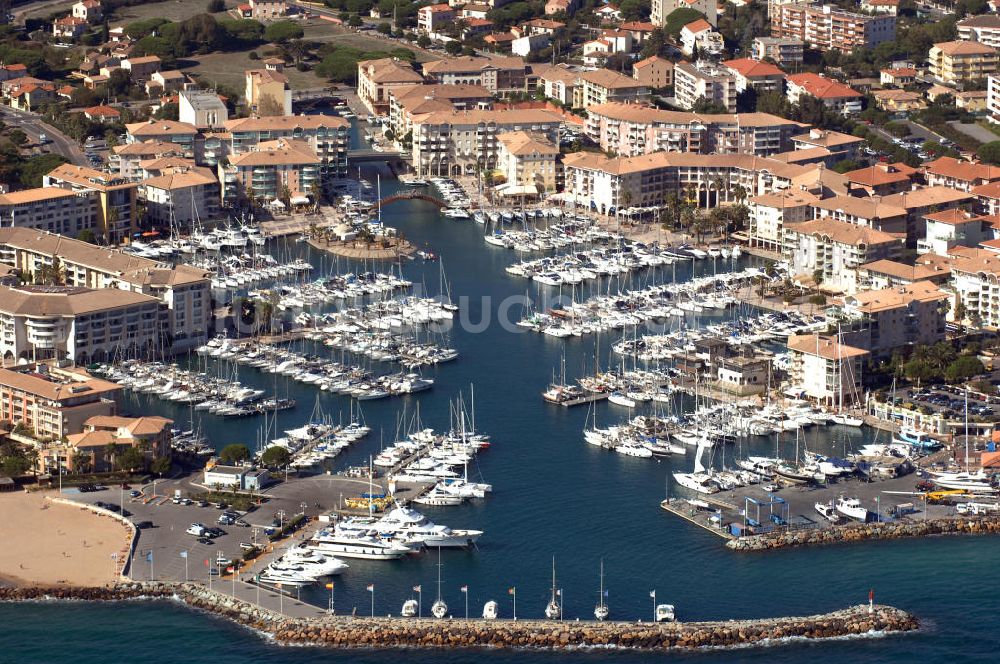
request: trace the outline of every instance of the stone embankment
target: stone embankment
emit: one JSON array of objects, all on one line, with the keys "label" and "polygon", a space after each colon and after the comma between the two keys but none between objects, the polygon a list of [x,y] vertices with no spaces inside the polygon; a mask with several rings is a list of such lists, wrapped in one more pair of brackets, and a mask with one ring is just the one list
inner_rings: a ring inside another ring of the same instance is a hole
[{"label": "stone embankment", "polygon": [[927,520],[911,520],[888,523],[855,523],[839,526],[782,530],[759,535],[743,537],[728,541],[726,546],[736,551],[761,551],[786,547],[840,543],[884,539],[906,538],[939,535],[1000,534],[1000,516],[967,516]]},{"label": "stone embankment", "polygon": [[911,631],[919,627],[918,619],[906,612],[887,606],[858,606],[816,616],[690,623],[565,622],[537,620],[449,620],[328,616],[317,618],[289,618],[193,584],[125,583],[112,588],[0,589],[0,601],[52,599],[115,600],[174,597],[194,608],[210,612],[266,634],[281,644],[310,645],[337,648],[473,648],[478,647],[552,650],[598,647],[646,650],[721,648],[770,643],[785,639],[815,639]]}]

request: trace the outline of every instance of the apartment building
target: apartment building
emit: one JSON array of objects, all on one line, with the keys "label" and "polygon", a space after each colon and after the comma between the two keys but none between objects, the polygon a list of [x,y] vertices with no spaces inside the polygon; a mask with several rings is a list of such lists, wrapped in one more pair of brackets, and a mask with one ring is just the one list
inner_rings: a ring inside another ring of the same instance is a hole
[{"label": "apartment building", "polygon": [[85,422],[91,417],[115,415],[116,400],[122,388],[114,383],[95,378],[81,368],[62,368],[46,363],[29,363],[20,366],[0,369],[0,418],[13,424],[25,426],[35,437],[57,439],[82,430]]},{"label": "apartment building", "polygon": [[603,214],[613,214],[618,208],[663,206],[671,195],[682,195],[693,201],[700,208],[711,208],[725,202],[732,202],[738,186],[751,196],[778,191],[792,186],[794,182],[815,172],[815,167],[799,166],[772,159],[743,155],[705,155],[685,153],[661,152],[630,157],[609,158],[598,153],[580,152],[564,156],[564,196],[570,201]]},{"label": "apartment building", "polygon": [[988,84],[986,104],[987,118],[991,123],[1000,124],[1000,76],[992,75],[988,77]]},{"label": "apartment building", "polygon": [[862,385],[862,371],[870,352],[866,350],[838,342],[834,337],[810,334],[790,336],[786,345],[792,358],[789,373],[790,390],[827,407],[839,407],[862,403],[864,396]]},{"label": "apartment building", "polygon": [[976,187],[982,185],[1000,181],[1000,167],[982,163],[970,162],[949,157],[941,157],[924,165],[924,171],[928,186],[941,186],[965,192],[970,192]]},{"label": "apartment building", "polygon": [[949,260],[952,280],[950,286],[955,295],[956,302],[960,302],[965,310],[965,321],[971,321],[993,330],[1000,329],[1000,254],[986,250],[971,250],[957,255]]},{"label": "apartment building", "polygon": [[447,3],[422,6],[417,11],[417,29],[426,34],[431,34],[440,32],[447,26],[453,25],[457,17],[456,10]]},{"label": "apartment building", "polygon": [[292,114],[291,90],[287,76],[283,72],[284,65],[282,61],[266,61],[264,69],[245,70],[245,80],[244,98],[251,111],[258,112],[266,98],[271,105],[281,109],[282,114],[287,116]]},{"label": "apartment building", "polygon": [[320,115],[296,115],[253,118],[242,118],[230,120],[225,123],[225,132],[229,136],[227,150],[230,155],[237,156],[255,149],[258,144],[279,139],[306,143],[319,159],[321,171],[324,175],[343,177],[347,174],[347,154],[350,147],[350,122],[338,116]]},{"label": "apartment building", "polygon": [[228,163],[218,165],[223,203],[253,197],[258,205],[264,207],[280,207],[308,203],[313,192],[321,183],[322,163],[314,149],[305,141],[280,138],[260,143],[248,151],[233,156]]},{"label": "apartment building", "polygon": [[906,211],[906,246],[915,250],[918,240],[925,235],[925,217],[929,214],[961,207],[972,207],[978,199],[971,193],[948,187],[937,185],[925,187],[887,196],[881,198],[881,203],[887,206],[902,208]]},{"label": "apartment building", "polygon": [[82,432],[66,435],[65,443],[54,441],[42,449],[40,462],[44,471],[51,472],[62,466],[70,472],[106,472],[114,469],[113,464],[115,455],[131,448],[139,450],[150,464],[156,457],[170,457],[171,428],[172,420],[158,416],[130,417],[100,415],[85,420]]},{"label": "apartment building", "polygon": [[390,96],[393,90],[402,87],[408,88],[423,83],[423,77],[413,69],[411,65],[394,58],[384,58],[358,62],[358,80],[357,93],[360,100],[371,113],[377,115],[383,115],[389,112],[390,106]]},{"label": "apartment building", "polygon": [[229,118],[228,110],[225,104],[217,93],[207,90],[186,90],[180,92],[178,96],[179,118],[180,122],[191,125],[199,129],[210,129],[223,127]]},{"label": "apartment building", "polygon": [[965,41],[974,41],[995,48],[1000,48],[1000,15],[994,14],[986,14],[962,19],[956,23],[956,27],[959,39]]},{"label": "apartment building", "polygon": [[685,25],[681,30],[680,35],[681,52],[688,57],[713,57],[721,55],[725,48],[724,39],[721,34],[714,30],[712,25],[702,18]]},{"label": "apartment building", "polygon": [[176,144],[183,152],[183,157],[196,158],[196,140],[199,136],[198,128],[194,125],[186,122],[150,119],[150,121],[126,124],[126,140],[128,144],[153,141]]},{"label": "apartment building", "polygon": [[588,111],[586,134],[603,149],[623,157],[663,151],[709,154],[748,154],[758,156],[769,156],[794,149],[793,137],[809,126],[766,113],[722,114],[705,114],[662,110],[633,104],[609,103],[591,107]]},{"label": "apartment building", "polygon": [[737,93],[741,93],[751,88],[758,92],[783,92],[785,72],[775,65],[765,62],[748,58],[742,58],[722,62],[723,67],[729,70],[735,78]]},{"label": "apartment building", "polygon": [[717,24],[718,9],[717,4],[714,0],[652,0],[650,21],[657,26],[664,25],[668,16],[677,9],[684,8],[694,9],[704,15],[707,21],[713,25]]},{"label": "apartment building", "polygon": [[839,82],[813,73],[802,73],[788,76],[786,96],[791,103],[799,103],[800,98],[804,95],[812,96],[821,101],[825,107],[834,112],[843,115],[853,115],[861,112],[864,95],[850,87]]},{"label": "apartment building", "polygon": [[64,164],[43,176],[43,187],[57,187],[74,192],[95,195],[97,204],[94,231],[96,236],[106,242],[115,244],[126,243],[138,226],[135,215],[136,205],[136,184],[117,175],[110,174],[87,167]]},{"label": "apartment building", "polygon": [[864,143],[864,139],[849,134],[818,128],[812,128],[806,133],[791,138],[795,150],[806,150],[816,148],[824,148],[839,160],[844,159],[855,160],[858,156],[860,147]]},{"label": "apartment building", "polygon": [[907,212],[904,208],[886,203],[886,198],[873,198],[854,196],[839,195],[820,200],[812,205],[814,219],[831,219],[857,226],[861,226],[896,234],[905,235],[907,230]]},{"label": "apartment building", "polygon": [[947,256],[954,247],[959,246],[974,248],[979,246],[981,242],[994,239],[991,221],[987,217],[958,208],[950,209],[924,215],[925,227],[924,237],[917,240],[917,253],[930,253]]},{"label": "apartment building", "polygon": [[880,290],[905,286],[921,281],[926,281],[939,285],[945,285],[950,279],[950,269],[937,265],[925,265],[921,264],[911,265],[894,261],[882,259],[858,267],[858,283],[859,291],[872,290]]},{"label": "apartment building", "polygon": [[843,174],[848,184],[848,194],[853,195],[876,196],[886,196],[911,190],[913,184],[911,178],[916,174],[917,170],[900,163],[893,164],[885,163],[877,163],[873,165],[847,172]]},{"label": "apartment building", "polygon": [[929,70],[934,79],[945,85],[954,85],[986,78],[997,73],[1000,62],[1000,51],[992,46],[974,41],[964,41],[960,40],[933,44],[928,53]]},{"label": "apartment building", "polygon": [[736,77],[727,69],[705,61],[699,61],[695,64],[684,62],[676,63],[674,71],[674,85],[676,104],[682,108],[691,110],[700,100],[717,105],[730,113],[735,113],[737,93]]},{"label": "apartment building", "polygon": [[751,57],[756,60],[762,60],[769,59],[777,63],[781,67],[788,67],[803,63],[804,54],[804,44],[802,40],[793,38],[763,37],[758,37],[753,40],[751,53]]},{"label": "apartment building", "polygon": [[865,290],[845,297],[836,319],[842,340],[852,346],[868,350],[873,357],[888,357],[901,349],[918,345],[932,345],[945,339],[945,323],[950,295],[930,281],[917,281],[912,284],[877,290]]},{"label": "apartment building", "polygon": [[796,224],[785,224],[783,254],[795,279],[808,283],[815,283],[818,274],[823,290],[852,294],[858,291],[857,267],[881,259],[898,259],[903,249],[903,239],[898,235],[867,227],[860,227],[854,224],[828,217]]},{"label": "apartment building", "polygon": [[155,224],[166,226],[172,223],[182,227],[189,227],[194,220],[207,220],[215,218],[219,213],[220,189],[219,182],[209,168],[180,166],[167,168],[162,174],[138,182],[138,198],[144,201],[148,220]]},{"label": "apartment building", "polygon": [[797,39],[816,49],[850,52],[856,47],[873,48],[879,44],[896,39],[896,17],[892,15],[869,15],[850,12],[831,5],[783,4],[774,8],[771,25],[772,37]]},{"label": "apartment building", "polygon": [[413,167],[419,174],[435,176],[473,174],[480,170],[491,170],[497,168],[500,148],[498,135],[514,131],[525,131],[540,135],[557,145],[561,117],[546,110],[528,109],[523,110],[479,110],[434,112],[413,117],[412,158]]},{"label": "apartment building", "polygon": [[573,105],[587,110],[595,105],[618,102],[643,103],[649,101],[650,93],[648,88],[632,78],[607,69],[599,69],[581,73],[579,77],[581,100]]},{"label": "apartment building", "polygon": [[114,293],[116,289],[153,297],[165,304],[168,312],[168,325],[155,350],[165,353],[178,353],[203,344],[208,340],[213,317],[210,272],[182,264],[174,266],[53,234],[20,228],[0,228],[0,261],[34,277],[40,267],[58,262],[66,286]]},{"label": "apartment building", "polygon": [[115,289],[94,289],[72,286],[41,286],[25,285],[16,287],[0,286],[0,352],[6,358],[31,361],[52,359],[58,361],[69,359],[84,365],[96,358],[110,358],[119,352],[125,357],[148,357],[159,354],[167,342],[168,311],[157,298],[134,292]]},{"label": "apartment building", "polygon": [[81,192],[55,187],[43,187],[32,189],[0,194],[0,226],[37,229],[76,237],[84,230],[98,233],[98,198],[95,192]]},{"label": "apartment building", "polygon": [[[580,78],[581,71],[575,66],[560,63],[546,67],[532,67],[538,74],[538,87],[544,91],[545,97],[553,99],[566,106],[578,106],[582,101],[582,82]],[[636,79],[641,85],[642,82]]]},{"label": "apartment building", "polygon": [[480,85],[412,85],[396,88],[389,92],[389,127],[398,141],[412,129],[412,116],[440,111],[461,110],[490,110],[493,106],[493,95]]},{"label": "apartment building", "polygon": [[558,147],[544,137],[524,131],[515,131],[499,134],[497,138],[499,144],[498,161],[498,170],[504,175],[507,187],[516,187],[515,191],[543,193],[556,191],[559,180]]},{"label": "apartment building", "polygon": [[422,67],[423,75],[431,82],[447,85],[465,84],[482,86],[494,94],[503,94],[511,92],[522,92],[526,90],[529,69],[522,58],[510,56],[485,57],[463,56],[461,57],[424,63]]},{"label": "apartment building", "polygon": [[748,238],[750,246],[758,247],[777,252],[782,251],[784,239],[784,229],[786,225],[806,222],[813,218],[812,204],[820,199],[809,191],[787,189],[778,192],[753,196],[746,200],[749,213],[749,223]]},{"label": "apartment building", "polygon": [[652,90],[673,87],[673,75],[674,63],[666,59],[655,55],[633,63],[633,78],[640,84]]},{"label": "apartment building", "polygon": [[[138,180],[144,177],[142,163],[163,158],[184,158],[185,152],[184,148],[175,143],[152,140],[143,142],[128,143],[114,146],[109,156],[109,164],[112,170],[117,172],[121,177],[132,180]],[[62,233],[72,235],[72,233]]]}]

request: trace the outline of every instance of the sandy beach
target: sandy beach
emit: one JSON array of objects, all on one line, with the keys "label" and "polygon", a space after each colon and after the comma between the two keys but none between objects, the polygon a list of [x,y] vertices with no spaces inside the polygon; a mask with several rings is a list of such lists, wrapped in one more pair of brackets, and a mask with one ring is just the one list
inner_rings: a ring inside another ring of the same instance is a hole
[{"label": "sandy beach", "polygon": [[55,496],[55,492],[26,494],[22,492],[0,494],[0,512],[5,516],[0,523],[0,581],[10,585],[36,585],[45,586],[62,585],[95,586],[108,585],[116,580],[113,553],[127,550],[128,529],[118,521],[74,506],[55,504],[44,499],[46,495]]}]

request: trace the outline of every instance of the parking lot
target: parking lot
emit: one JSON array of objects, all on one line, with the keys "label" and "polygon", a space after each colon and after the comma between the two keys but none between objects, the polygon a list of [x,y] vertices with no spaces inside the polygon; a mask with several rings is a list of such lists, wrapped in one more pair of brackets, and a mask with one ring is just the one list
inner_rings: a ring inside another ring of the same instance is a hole
[{"label": "parking lot", "polygon": [[[909,400],[916,405],[928,408],[934,411],[942,413],[947,419],[962,419],[965,413],[966,393],[964,389],[950,386],[932,386],[925,388],[908,390],[902,397],[896,397],[897,406]],[[968,395],[968,410],[970,418],[977,418],[994,419],[1000,412],[1000,398],[993,396],[988,396],[970,391]]]}]

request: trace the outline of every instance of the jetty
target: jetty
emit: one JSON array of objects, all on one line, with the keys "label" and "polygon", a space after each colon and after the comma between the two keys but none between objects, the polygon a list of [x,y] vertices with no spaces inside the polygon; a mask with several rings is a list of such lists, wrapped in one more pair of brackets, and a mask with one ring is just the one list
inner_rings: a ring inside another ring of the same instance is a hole
[{"label": "jetty", "polygon": [[193,583],[129,582],[106,588],[0,588],[0,601],[36,601],[42,599],[103,601],[141,600],[177,600],[190,607],[220,616],[265,635],[280,645],[306,645],[333,648],[395,649],[404,648],[503,648],[550,651],[609,647],[639,651],[693,650],[703,648],[729,648],[787,643],[799,639],[817,640],[850,636],[859,637],[911,632],[919,628],[919,620],[912,614],[890,606],[867,604],[810,616],[682,623],[562,621],[542,620],[426,619],[324,615],[293,618]]}]

